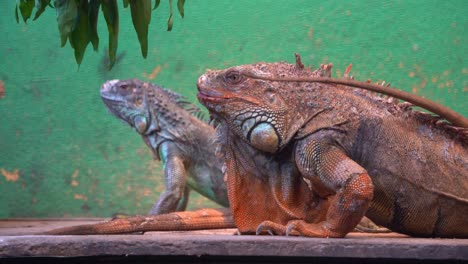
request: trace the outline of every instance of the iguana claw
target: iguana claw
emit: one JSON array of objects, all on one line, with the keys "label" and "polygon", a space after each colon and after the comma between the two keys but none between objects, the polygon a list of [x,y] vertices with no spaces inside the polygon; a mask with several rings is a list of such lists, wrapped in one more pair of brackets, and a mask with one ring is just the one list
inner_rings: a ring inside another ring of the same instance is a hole
[{"label": "iguana claw", "polygon": [[290,223],[287,225],[286,232],[286,236],[290,236],[291,232],[295,231],[294,229],[296,228],[296,224],[294,223]]},{"label": "iguana claw", "polygon": [[309,237],[344,237],[347,233],[335,232],[329,229],[324,222],[320,223],[308,223],[302,220],[293,220],[289,221],[286,229],[286,236],[293,235],[297,236],[297,235]]},{"label": "iguana claw", "polygon": [[286,227],[280,224],[275,223],[270,221],[264,221],[257,227],[256,231],[256,235],[261,235],[265,233],[265,232],[269,234],[270,235],[285,235],[286,231]]}]

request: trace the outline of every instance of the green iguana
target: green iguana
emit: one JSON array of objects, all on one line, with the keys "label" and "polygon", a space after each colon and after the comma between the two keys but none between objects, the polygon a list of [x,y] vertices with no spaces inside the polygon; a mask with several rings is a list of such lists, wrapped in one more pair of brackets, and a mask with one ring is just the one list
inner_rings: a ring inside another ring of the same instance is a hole
[{"label": "green iguana", "polygon": [[201,112],[196,106],[187,102],[178,94],[153,84],[134,79],[130,80],[113,80],[105,82],[102,86],[100,95],[108,110],[118,118],[131,126],[142,136],[143,140],[152,151],[156,159],[163,161],[166,189],[150,211],[150,215],[168,213],[176,211],[185,211],[188,200],[190,190],[194,190],[211,200],[225,207],[229,206],[227,196],[227,192],[221,171],[222,161],[215,156],[215,131],[212,126],[200,120],[196,115]]},{"label": "green iguana", "polygon": [[[310,81],[330,74],[330,65],[325,65],[315,71],[305,70],[298,55],[296,64],[278,63],[260,63],[235,67],[222,71],[209,71],[198,79],[199,99],[220,123],[218,140],[222,146],[221,151],[225,158],[224,172],[234,221],[240,232],[245,233],[341,237],[354,228],[365,213],[376,222],[398,232],[418,236],[467,237],[468,189],[467,130],[453,127],[438,119],[409,109],[407,104],[398,104],[352,88],[333,84],[344,80],[332,79],[326,84]],[[229,227],[234,223],[228,210],[205,209],[192,212],[179,212],[163,215],[117,219],[93,225],[76,226],[52,230],[46,234],[95,234],[166,230],[187,230]],[[456,116],[452,119],[458,124],[468,120]]]}]

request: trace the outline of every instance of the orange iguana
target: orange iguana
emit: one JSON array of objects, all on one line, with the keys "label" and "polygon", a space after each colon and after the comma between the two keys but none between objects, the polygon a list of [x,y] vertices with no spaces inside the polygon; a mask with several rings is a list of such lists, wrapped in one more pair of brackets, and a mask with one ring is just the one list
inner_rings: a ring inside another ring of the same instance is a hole
[{"label": "orange iguana", "polygon": [[[256,234],[299,235],[317,237],[343,237],[354,228],[365,215],[378,224],[397,232],[423,237],[468,237],[468,148],[467,119],[434,103],[422,100],[422,105],[450,120],[453,125],[432,115],[411,110],[408,103],[397,104],[393,99],[384,99],[371,93],[349,87],[382,88],[370,84],[330,78],[330,64],[313,71],[304,67],[298,55],[295,64],[281,63],[260,63],[239,66],[220,71],[209,71],[198,79],[198,98],[219,122],[218,139],[225,162],[224,169],[230,207],[235,225],[242,234]],[[190,212],[180,212],[164,215],[118,219],[94,225],[77,226],[53,230],[48,234],[87,234],[166,230],[186,230],[229,227],[232,223],[227,212],[212,209]],[[400,99],[421,105],[421,101],[399,94]]]}]

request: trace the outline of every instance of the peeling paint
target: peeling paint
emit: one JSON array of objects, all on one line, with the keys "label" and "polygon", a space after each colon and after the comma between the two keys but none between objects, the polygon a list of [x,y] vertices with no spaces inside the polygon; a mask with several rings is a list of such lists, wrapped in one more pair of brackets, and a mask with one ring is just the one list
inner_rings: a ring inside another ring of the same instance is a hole
[{"label": "peeling paint", "polygon": [[152,195],[152,192],[150,188],[145,187],[144,189],[143,187],[143,196],[147,197]]},{"label": "peeling paint", "polygon": [[0,82],[0,99],[4,97],[5,93],[5,85],[3,81],[1,79]]},{"label": "peeling paint", "polygon": [[139,147],[136,151],[136,154],[141,157],[147,157],[152,155],[152,153],[147,146],[143,146]]},{"label": "peeling paint", "polygon": [[307,33],[308,37],[312,39],[313,38],[314,28],[310,27],[310,28]]},{"label": "peeling paint", "polygon": [[2,168],[0,168],[0,173],[4,176],[7,181],[11,181],[15,182],[18,181],[19,177],[19,170],[17,169],[13,170],[15,171],[10,172]]},{"label": "peeling paint", "polygon": [[80,173],[79,169],[75,169],[75,170],[72,175],[71,178],[72,176],[72,180],[70,184],[71,186],[75,187],[79,185],[79,183],[76,179],[79,175],[79,171]]},{"label": "peeling paint", "polygon": [[76,178],[79,174],[79,169],[77,169],[73,172],[72,177],[72,178]]},{"label": "peeling paint", "polygon": [[145,73],[143,73],[143,76],[150,80],[151,80],[157,77],[157,76],[160,72],[162,69],[163,68],[159,65],[155,67],[149,75],[148,75]]},{"label": "peeling paint", "polygon": [[81,200],[88,201],[88,197],[84,195],[80,194],[74,194],[74,199],[79,200]]}]

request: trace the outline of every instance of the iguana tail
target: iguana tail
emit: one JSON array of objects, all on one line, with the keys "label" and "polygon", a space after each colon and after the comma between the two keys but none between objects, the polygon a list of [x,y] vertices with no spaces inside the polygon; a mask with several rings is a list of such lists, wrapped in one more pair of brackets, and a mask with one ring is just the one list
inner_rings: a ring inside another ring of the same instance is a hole
[{"label": "iguana tail", "polygon": [[118,218],[107,221],[94,224],[80,225],[55,229],[40,234],[42,235],[86,235],[109,234],[118,234],[153,231],[182,231],[206,229],[211,229],[234,228],[236,227],[231,213],[229,209],[202,209],[194,211],[176,212],[167,214],[146,216],[137,216],[125,218]]}]

